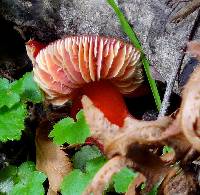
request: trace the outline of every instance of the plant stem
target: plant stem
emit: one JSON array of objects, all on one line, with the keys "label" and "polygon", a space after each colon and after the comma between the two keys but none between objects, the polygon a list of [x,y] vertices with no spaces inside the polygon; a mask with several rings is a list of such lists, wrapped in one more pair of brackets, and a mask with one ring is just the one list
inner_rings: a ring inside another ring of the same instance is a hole
[{"label": "plant stem", "polygon": [[161,107],[161,102],[158,90],[156,84],[155,80],[152,77],[150,70],[150,65],[149,61],[146,57],[141,46],[139,39],[138,39],[136,34],[132,28],[130,26],[128,22],[123,14],[118,7],[114,0],[107,0],[107,1],[111,6],[115,12],[118,17],[118,18],[120,21],[121,26],[123,30],[127,35],[136,48],[140,50],[141,52],[141,58],[144,68],[149,84],[155,101],[155,103],[159,112],[160,109]]}]

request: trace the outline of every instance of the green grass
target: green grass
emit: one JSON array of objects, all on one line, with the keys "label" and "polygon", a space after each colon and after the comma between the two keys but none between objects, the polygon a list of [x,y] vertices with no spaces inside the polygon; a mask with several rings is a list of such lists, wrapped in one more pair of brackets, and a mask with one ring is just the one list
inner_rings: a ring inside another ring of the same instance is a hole
[{"label": "green grass", "polygon": [[125,32],[135,47],[141,51],[141,58],[144,68],[149,84],[156,104],[158,111],[160,110],[161,106],[161,101],[158,90],[156,84],[155,80],[152,78],[150,70],[150,63],[148,59],[146,57],[144,53],[141,45],[139,39],[138,39],[136,34],[132,28],[130,26],[127,20],[123,14],[118,7],[114,0],[107,0],[108,4],[110,4],[113,9],[118,17],[119,20],[122,28],[124,32]]}]

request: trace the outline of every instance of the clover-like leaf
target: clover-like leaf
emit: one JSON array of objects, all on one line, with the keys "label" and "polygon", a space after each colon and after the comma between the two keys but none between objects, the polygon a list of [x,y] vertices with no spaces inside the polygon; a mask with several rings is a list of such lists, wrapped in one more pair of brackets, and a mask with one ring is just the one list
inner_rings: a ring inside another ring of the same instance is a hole
[{"label": "clover-like leaf", "polygon": [[4,107],[2,106],[8,106],[6,107],[10,108],[14,105],[20,101],[20,96],[15,92],[11,90],[10,84],[8,80],[4,78],[0,78],[0,108]]},{"label": "clover-like leaf", "polygon": [[116,173],[113,177],[114,187],[116,192],[121,193],[125,193],[128,189],[129,184],[133,181],[133,179],[137,177],[137,173],[133,172],[132,170],[127,168],[123,168],[120,172]]},{"label": "clover-like leaf", "polygon": [[104,157],[102,156],[95,159],[89,161],[86,165],[86,172],[80,172],[82,171],[78,169],[74,169],[69,175],[65,176],[61,186],[61,191],[62,195],[82,195],[82,194],[89,183],[100,168],[104,165],[106,161]]},{"label": "clover-like leaf", "polygon": [[84,143],[87,137],[89,137],[90,133],[89,127],[87,123],[86,122],[83,111],[81,109],[76,116],[77,117],[77,121],[75,122],[72,118],[68,117],[61,120],[57,123],[54,125],[53,129],[50,133],[49,136],[53,138],[54,143],[61,145],[65,143],[72,144],[80,144]]},{"label": "clover-like leaf", "polygon": [[12,91],[16,92],[17,93],[22,97],[20,98],[24,101],[27,101],[35,103],[39,103],[43,101],[44,100],[44,96],[42,92],[36,83],[33,79],[33,73],[31,72],[29,72],[25,74],[21,79],[17,80],[11,84],[12,86]]},{"label": "clover-like leaf", "polygon": [[27,114],[27,112],[26,105],[22,104],[23,103],[19,103],[15,105],[10,109],[9,109],[6,107],[1,108],[0,111],[0,141],[4,142],[10,140],[19,140],[21,136],[22,132],[22,129],[23,131],[25,127],[24,124],[24,120]]}]

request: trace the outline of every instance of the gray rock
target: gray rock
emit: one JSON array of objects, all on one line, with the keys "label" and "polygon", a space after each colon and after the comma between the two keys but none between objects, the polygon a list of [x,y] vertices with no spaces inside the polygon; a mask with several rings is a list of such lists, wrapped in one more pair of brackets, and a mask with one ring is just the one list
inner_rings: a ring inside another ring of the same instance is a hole
[{"label": "gray rock", "polygon": [[[0,12],[3,17],[20,27],[28,38],[33,37],[45,42],[49,42],[67,35],[90,34],[97,34],[118,37],[127,40],[129,39],[123,34],[117,18],[111,7],[107,4],[105,0],[59,0],[55,1],[51,0],[36,0],[32,1],[16,0],[1,0]],[[180,64],[184,54],[183,49],[187,42],[197,14],[197,11],[191,15],[184,21],[179,24],[172,24],[170,19],[184,3],[173,7],[167,7],[165,0],[119,0],[118,3],[131,24],[134,28],[152,65],[156,68],[163,78],[168,81],[172,73],[176,71]]]},{"label": "gray rock", "polygon": [[[118,20],[110,6],[106,2],[105,0],[70,0],[66,1],[62,0],[55,1],[51,0],[45,0],[41,1],[37,0],[33,1],[13,0],[2,0],[0,8],[1,14],[8,20],[13,22],[21,28],[24,32],[26,34],[37,39],[48,42],[62,37],[66,35],[89,34],[97,34],[122,38],[128,40],[121,30]],[[180,7],[175,8],[167,7],[164,0],[131,0],[127,1],[123,0],[119,0],[118,4],[125,14],[128,20],[135,30],[142,43],[145,52],[150,60],[151,64],[157,69],[167,82],[171,74],[179,65],[183,55],[182,49],[184,48],[190,34],[197,12],[188,17],[185,21],[178,24],[174,24],[170,22],[171,17]]]}]

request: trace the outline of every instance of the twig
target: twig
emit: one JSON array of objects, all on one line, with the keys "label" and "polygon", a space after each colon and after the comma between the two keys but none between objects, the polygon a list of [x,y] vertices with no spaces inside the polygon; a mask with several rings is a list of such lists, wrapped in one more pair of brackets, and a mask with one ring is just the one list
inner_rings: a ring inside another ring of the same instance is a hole
[{"label": "twig", "polygon": [[[173,70],[169,80],[169,82],[167,82],[167,86],[166,89],[162,103],[162,104],[159,114],[158,118],[165,116],[165,115],[170,104],[169,99],[170,101],[170,97],[172,92],[176,77],[178,73],[179,68],[180,70],[181,63],[175,68],[173,69],[175,70]],[[185,57],[183,55],[183,58],[182,59]],[[184,60],[180,60],[182,61]]]},{"label": "twig", "polygon": [[[179,65],[174,69],[172,73],[168,83],[167,82],[167,86],[164,96],[158,118],[159,118],[165,115],[170,104],[169,100],[170,98],[171,93],[173,88],[176,77],[176,76],[178,73],[180,69],[185,56],[185,54],[183,54],[182,58]],[[189,39],[193,39],[191,38],[193,37],[196,30],[196,28],[198,24],[200,16],[200,12],[199,12],[197,17],[196,18],[192,29],[190,34]]]},{"label": "twig", "polygon": [[196,10],[200,7],[200,0],[192,0],[194,1],[190,2],[184,7],[179,11],[177,13],[172,19],[172,22],[179,23],[181,21]]}]

